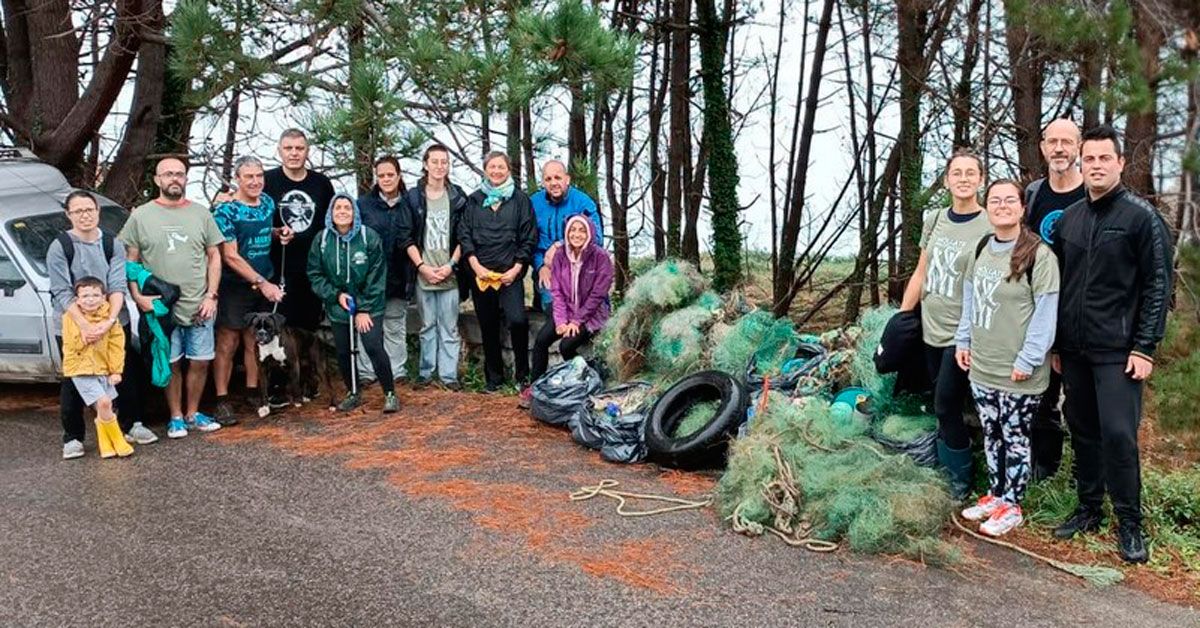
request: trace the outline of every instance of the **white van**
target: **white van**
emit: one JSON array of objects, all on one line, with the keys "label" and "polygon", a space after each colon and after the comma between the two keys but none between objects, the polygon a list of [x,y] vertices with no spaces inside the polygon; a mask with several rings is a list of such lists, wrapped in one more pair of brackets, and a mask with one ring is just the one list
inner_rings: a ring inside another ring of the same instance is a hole
[{"label": "white van", "polygon": [[[61,204],[73,189],[57,169],[38,160],[24,149],[0,147],[0,382],[57,382],[61,368],[61,359],[52,331],[51,317],[53,313],[46,262],[46,253],[49,245],[59,233],[69,228],[69,223]],[[101,210],[100,227],[106,233],[117,235],[130,213],[112,201],[97,195]]]}]

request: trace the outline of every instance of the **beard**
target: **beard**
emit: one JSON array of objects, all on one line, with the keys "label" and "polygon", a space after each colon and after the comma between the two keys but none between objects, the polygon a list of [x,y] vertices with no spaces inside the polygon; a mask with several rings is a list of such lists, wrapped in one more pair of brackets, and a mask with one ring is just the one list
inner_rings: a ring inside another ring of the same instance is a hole
[{"label": "beard", "polygon": [[162,189],[162,195],[167,199],[173,201],[177,201],[183,198],[184,192],[184,186],[177,184],[170,184]]}]

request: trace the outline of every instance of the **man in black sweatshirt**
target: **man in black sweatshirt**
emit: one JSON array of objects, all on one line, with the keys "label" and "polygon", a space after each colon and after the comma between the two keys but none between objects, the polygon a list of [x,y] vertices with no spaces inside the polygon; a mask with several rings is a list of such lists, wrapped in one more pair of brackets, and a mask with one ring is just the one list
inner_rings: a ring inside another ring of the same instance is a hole
[{"label": "man in black sweatshirt", "polygon": [[1140,474],[1137,433],[1141,415],[1142,383],[1152,373],[1155,348],[1163,336],[1172,290],[1172,245],[1168,229],[1158,210],[1120,184],[1124,165],[1118,134],[1106,124],[1089,130],[1082,137],[1081,152],[1086,198],[1069,206],[1058,224],[1054,245],[1062,271],[1055,362],[1061,369],[1065,388],[1066,413],[1075,457],[1075,477],[1080,506],[1054,533],[1061,539],[1100,528],[1102,503],[1106,486],[1119,522],[1119,552],[1126,562],[1146,562],[1149,557],[1141,531]]}]

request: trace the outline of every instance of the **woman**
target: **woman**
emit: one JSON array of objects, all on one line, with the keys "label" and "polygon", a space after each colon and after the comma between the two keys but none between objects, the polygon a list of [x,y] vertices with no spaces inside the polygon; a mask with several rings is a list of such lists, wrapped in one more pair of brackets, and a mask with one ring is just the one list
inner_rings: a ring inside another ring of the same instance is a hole
[{"label": "woman", "polygon": [[442,385],[451,390],[460,390],[458,367],[461,345],[458,329],[460,282],[465,283],[459,272],[461,249],[457,244],[456,234],[467,199],[465,191],[449,181],[450,160],[449,151],[444,145],[434,144],[427,148],[423,157],[423,174],[416,187],[405,195],[405,210],[398,215],[398,246],[417,275],[415,289],[422,317],[418,386],[431,383],[435,369]]},{"label": "woman", "polygon": [[[405,190],[398,160],[391,156],[383,156],[373,164],[376,183],[373,188],[357,200],[363,224],[377,233],[381,237],[386,264],[386,302],[382,323],[384,347],[390,363],[393,376],[399,381],[405,380],[407,357],[407,312],[412,289],[412,269],[399,245],[398,227],[401,214],[406,213]],[[377,379],[376,374],[368,361],[359,364],[359,374],[366,382]]]},{"label": "woman", "polygon": [[954,338],[962,307],[962,288],[964,273],[976,245],[992,229],[976,197],[983,181],[982,161],[970,152],[959,150],[954,153],[947,164],[944,183],[953,201],[949,210],[931,210],[925,214],[920,246],[921,251],[917,266],[905,290],[901,310],[908,311],[920,306],[927,369],[934,386],[934,410],[939,425],[938,458],[950,476],[952,495],[961,501],[967,497],[972,481],[973,462],[969,436],[962,416],[969,385],[966,375],[956,364]]},{"label": "woman", "polygon": [[[565,246],[551,262],[551,274],[552,318],[541,327],[533,351],[532,380],[540,378],[546,371],[550,346],[561,339],[559,346],[561,356],[565,361],[574,358],[582,346],[604,327],[610,315],[610,306],[607,297],[613,281],[613,265],[606,251],[595,243],[591,220],[581,214],[567,219],[565,231]],[[522,401],[528,401],[529,387],[522,392]]]},{"label": "woman", "polygon": [[984,520],[979,531],[992,536],[1001,536],[1022,523],[1021,503],[1031,472],[1030,426],[1049,383],[1050,369],[1046,360],[1055,335],[1060,274],[1055,254],[1026,226],[1023,190],[1012,180],[994,181],[987,189],[988,218],[995,235],[987,236],[973,249],[974,256],[968,263],[963,288],[962,315],[956,331],[956,360],[961,369],[968,372],[971,388],[983,428],[986,458],[989,471],[989,491],[961,514],[970,521]]},{"label": "woman", "polygon": [[379,323],[385,313],[386,269],[381,238],[375,231],[363,225],[357,203],[347,194],[339,193],[334,196],[326,217],[326,227],[312,244],[308,257],[307,272],[314,292],[323,302],[333,331],[340,373],[349,392],[336,409],[344,412],[359,407],[363,401],[351,384],[351,323],[359,335],[358,345],[364,349],[385,392],[384,413],[391,413],[399,410],[399,403],[394,391],[394,382]]},{"label": "woman", "polygon": [[479,322],[484,351],[486,388],[489,392],[497,391],[505,382],[501,335],[501,319],[507,321],[514,357],[514,370],[518,385],[527,383],[529,371],[528,340],[528,320],[525,308],[524,275],[531,261],[537,233],[529,197],[515,187],[510,174],[511,165],[508,156],[501,152],[490,152],[484,160],[485,176],[479,189],[470,196],[459,227],[460,250],[476,277],[471,286],[472,297]]}]

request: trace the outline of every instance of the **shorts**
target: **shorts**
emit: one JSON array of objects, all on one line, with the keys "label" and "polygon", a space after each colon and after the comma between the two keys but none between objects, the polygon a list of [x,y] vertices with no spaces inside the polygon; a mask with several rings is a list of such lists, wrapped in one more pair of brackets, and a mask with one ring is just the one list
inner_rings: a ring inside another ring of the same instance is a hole
[{"label": "shorts", "polygon": [[216,328],[239,330],[245,329],[249,326],[246,317],[250,314],[270,311],[270,306],[267,300],[248,283],[239,282],[222,282],[215,323]]},{"label": "shorts", "polygon": [[92,407],[99,399],[106,396],[111,400],[115,399],[118,395],[116,388],[110,382],[107,375],[80,375],[71,377],[71,380],[85,404]]},{"label": "shorts", "polygon": [[214,359],[215,347],[213,327],[213,319],[205,321],[188,326],[176,325],[171,334],[171,351],[170,362],[175,363],[185,356],[190,360],[205,361]]}]

